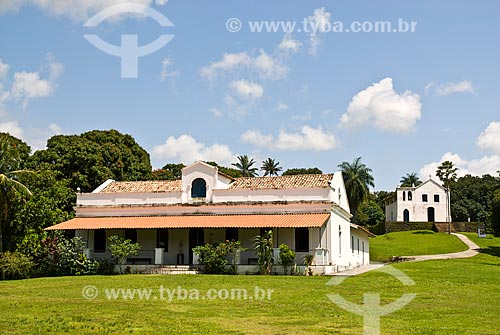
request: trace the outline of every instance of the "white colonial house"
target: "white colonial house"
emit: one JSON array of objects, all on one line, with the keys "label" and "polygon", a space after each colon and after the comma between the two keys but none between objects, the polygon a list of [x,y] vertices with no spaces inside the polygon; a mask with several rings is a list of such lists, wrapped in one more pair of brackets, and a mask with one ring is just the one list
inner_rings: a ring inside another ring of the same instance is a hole
[{"label": "white colonial house", "polygon": [[257,269],[257,260],[253,247],[254,237],[272,228],[276,256],[279,244],[286,244],[297,253],[297,263],[301,264],[306,253],[315,255],[315,272],[326,274],[369,263],[369,237],[373,234],[350,222],[351,215],[341,172],[326,174],[265,177],[232,178],[218,171],[215,167],[199,161],[182,169],[182,180],[168,181],[141,181],[123,182],[108,180],[91,193],[77,194],[76,218],[47,228],[49,230],[72,230],[86,242],[89,255],[94,258],[111,257],[107,245],[107,237],[114,235],[123,236],[143,246],[138,256],[128,259],[129,264],[140,265],[144,268],[171,265],[186,265],[197,264],[197,259],[192,250],[196,246],[228,240],[239,240],[247,250],[240,253],[238,271],[250,273]]},{"label": "white colonial house", "polygon": [[448,193],[446,189],[434,180],[430,179],[416,187],[398,187],[394,196],[385,200],[385,213],[387,222],[448,222],[449,218],[449,202]]}]

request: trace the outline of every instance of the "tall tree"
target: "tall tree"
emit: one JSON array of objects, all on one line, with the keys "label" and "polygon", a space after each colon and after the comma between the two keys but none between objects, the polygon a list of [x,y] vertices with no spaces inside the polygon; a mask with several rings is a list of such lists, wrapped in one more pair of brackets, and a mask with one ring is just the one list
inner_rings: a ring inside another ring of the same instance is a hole
[{"label": "tall tree", "polygon": [[261,170],[264,171],[264,176],[278,176],[280,171],[282,171],[282,167],[279,166],[279,162],[276,162],[275,159],[269,158],[268,159],[262,162]]},{"label": "tall tree", "polygon": [[52,170],[61,172],[63,178],[69,180],[69,184],[72,189],[80,187],[82,191],[87,192],[94,189],[107,179],[113,179],[121,181],[149,179],[151,174],[151,166],[149,154],[141,147],[135,141],[130,135],[126,135],[114,130],[100,131],[96,130],[79,135],[60,135],[54,136],[48,140],[46,150],[37,151],[30,159],[30,166],[34,169],[41,169]]},{"label": "tall tree", "polygon": [[360,204],[366,199],[369,194],[369,186],[374,187],[374,179],[372,175],[372,169],[368,168],[365,164],[361,162],[361,157],[357,157],[352,163],[344,162],[338,165],[342,172],[350,207],[353,215],[355,215]]},{"label": "tall tree", "polygon": [[26,172],[23,168],[25,161],[29,155],[31,149],[24,142],[6,133],[0,133],[0,253],[3,253],[3,246],[2,225],[5,225],[9,215],[9,211],[13,202],[19,198],[27,198],[31,196],[31,193],[27,187],[17,180],[19,176]]},{"label": "tall tree", "polygon": [[495,236],[500,236],[500,190],[496,190],[494,194],[492,203],[491,220],[491,221]]},{"label": "tall tree", "polygon": [[407,187],[418,186],[423,183],[422,182],[417,175],[418,174],[414,172],[412,173],[407,173],[406,176],[403,176],[400,181],[401,185],[401,187]]},{"label": "tall tree", "polygon": [[437,168],[436,172],[436,176],[443,182],[443,186],[447,189],[451,188],[450,187],[450,183],[456,181],[458,168],[454,166],[453,162],[449,161],[445,161],[441,163],[441,165]]},{"label": "tall tree", "polygon": [[254,159],[248,159],[250,158],[246,155],[242,155],[237,157],[238,159],[238,163],[233,163],[232,165],[236,167],[241,173],[243,177],[256,177],[258,168],[252,166],[256,163]]}]

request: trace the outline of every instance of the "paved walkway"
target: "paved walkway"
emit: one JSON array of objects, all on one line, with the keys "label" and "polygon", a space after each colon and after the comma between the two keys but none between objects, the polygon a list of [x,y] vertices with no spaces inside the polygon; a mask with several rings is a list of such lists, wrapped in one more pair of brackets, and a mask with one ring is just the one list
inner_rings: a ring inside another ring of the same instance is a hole
[{"label": "paved walkway", "polygon": [[408,256],[401,257],[402,260],[409,261],[420,261],[433,260],[454,259],[467,258],[475,256],[479,253],[480,247],[469,239],[469,238],[461,234],[453,233],[451,234],[455,236],[468,246],[469,249],[465,251],[453,253],[443,254],[430,255]]},{"label": "paved walkway", "polygon": [[[475,256],[479,253],[480,247],[469,239],[469,238],[461,234],[453,233],[451,234],[455,236],[468,246],[468,250],[460,252],[444,254],[429,255],[409,256],[401,256],[400,259],[404,261],[422,261],[431,260],[454,259],[467,258]],[[346,277],[358,275],[367,272],[380,268],[387,264],[381,263],[372,263],[374,264],[365,265],[355,268],[335,273],[334,276],[344,276]]]}]

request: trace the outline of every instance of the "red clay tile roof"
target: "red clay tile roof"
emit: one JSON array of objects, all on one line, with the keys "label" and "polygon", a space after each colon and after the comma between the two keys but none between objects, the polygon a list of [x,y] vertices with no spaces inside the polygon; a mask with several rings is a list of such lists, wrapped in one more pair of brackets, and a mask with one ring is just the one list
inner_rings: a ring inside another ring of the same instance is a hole
[{"label": "red clay tile roof", "polygon": [[330,217],[330,213],[323,213],[321,214],[290,214],[268,215],[209,215],[187,216],[125,217],[78,218],[77,218],[46,228],[46,230],[99,229],[128,229],[126,228],[139,229],[172,228],[257,228],[276,227],[280,228],[321,227]]},{"label": "red clay tile roof", "polygon": [[310,174],[308,175],[292,175],[273,177],[256,177],[238,178],[230,185],[230,189],[275,189],[298,188],[328,188],[333,177],[333,174]]},{"label": "red clay tile roof", "polygon": [[[275,189],[298,188],[328,188],[333,176],[332,174],[311,174],[309,175],[295,175],[272,177],[257,177],[237,178],[230,185],[229,189]],[[164,181],[133,181],[119,182],[115,181],[111,183],[98,193],[148,193],[171,192],[181,192],[182,188],[182,180],[166,180]]]},{"label": "red clay tile roof", "polygon": [[115,181],[111,183],[98,193],[149,193],[172,192],[181,192],[182,188],[182,180],[162,180],[160,181],[125,181],[119,182]]}]

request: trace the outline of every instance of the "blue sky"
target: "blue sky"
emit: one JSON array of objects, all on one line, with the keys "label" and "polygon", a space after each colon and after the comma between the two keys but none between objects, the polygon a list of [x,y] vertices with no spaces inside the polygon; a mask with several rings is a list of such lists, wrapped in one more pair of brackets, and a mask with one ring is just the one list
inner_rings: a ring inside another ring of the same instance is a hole
[{"label": "blue sky", "polygon": [[[374,172],[376,189],[393,189],[405,173],[418,172],[425,180],[442,160],[449,159],[457,164],[462,174],[495,174],[500,168],[500,99],[498,83],[500,76],[500,4],[496,1],[336,1],[205,1],[147,0],[131,1],[157,10],[173,23],[173,27],[162,27],[154,20],[137,14],[114,16],[96,27],[83,27],[86,21],[101,10],[125,1],[69,0],[65,1],[3,0],[0,6],[0,131],[8,131],[26,141],[35,149],[42,149],[53,134],[77,134],[94,129],[115,129],[132,135],[151,155],[153,166],[159,167],[168,162],[190,163],[199,159],[214,160],[226,165],[236,161],[236,155],[247,154],[259,162],[268,157],[276,158],[284,168],[317,166],[325,172],[334,172],[341,161],[351,161],[359,155]],[[141,45],[148,44],[162,34],[171,34],[175,37],[160,50],[138,59],[138,78],[121,78],[120,59],[97,49],[84,38],[83,34],[95,34],[110,44],[120,45],[121,34],[137,34]],[[252,32],[249,22],[297,22],[294,31]],[[396,30],[400,21],[417,23],[413,32],[368,32],[378,21],[390,22]],[[227,31],[228,19],[238,19],[241,25],[238,32]],[[357,23],[364,23],[365,32],[345,32]],[[303,31],[303,20],[310,29]]]}]

